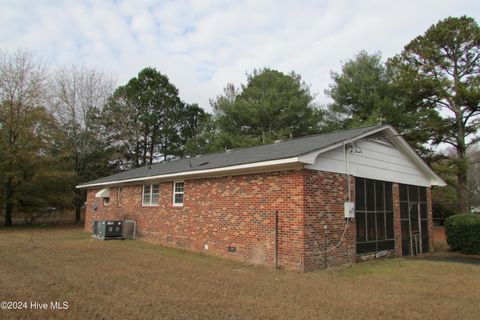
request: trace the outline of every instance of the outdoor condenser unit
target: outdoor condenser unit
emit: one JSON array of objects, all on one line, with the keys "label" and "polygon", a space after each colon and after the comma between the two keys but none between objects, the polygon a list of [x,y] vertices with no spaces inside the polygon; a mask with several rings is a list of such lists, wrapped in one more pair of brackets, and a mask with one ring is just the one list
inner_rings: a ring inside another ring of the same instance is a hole
[{"label": "outdoor condenser unit", "polygon": [[98,238],[103,239],[123,238],[122,237],[123,221],[94,221],[93,226],[93,235]]},{"label": "outdoor condenser unit", "polygon": [[132,220],[125,220],[123,224],[123,234],[122,234],[124,239],[135,239],[136,235],[136,222]]}]

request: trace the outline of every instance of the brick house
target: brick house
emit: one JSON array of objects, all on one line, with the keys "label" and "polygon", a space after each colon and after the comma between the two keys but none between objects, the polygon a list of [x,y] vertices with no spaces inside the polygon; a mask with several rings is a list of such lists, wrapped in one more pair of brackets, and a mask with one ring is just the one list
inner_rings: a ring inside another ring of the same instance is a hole
[{"label": "brick house", "polygon": [[[281,141],[271,144],[170,161],[134,169],[83,184],[77,187],[87,189],[86,231],[91,231],[93,220],[110,220],[128,219],[137,221],[137,235],[144,238],[156,240],[165,245],[240,259],[245,261],[295,270],[306,271],[388,255],[399,256],[428,252],[432,245],[432,219],[430,186],[442,186],[446,183],[423,161],[392,126],[378,125]],[[344,218],[354,212],[354,218]]]}]

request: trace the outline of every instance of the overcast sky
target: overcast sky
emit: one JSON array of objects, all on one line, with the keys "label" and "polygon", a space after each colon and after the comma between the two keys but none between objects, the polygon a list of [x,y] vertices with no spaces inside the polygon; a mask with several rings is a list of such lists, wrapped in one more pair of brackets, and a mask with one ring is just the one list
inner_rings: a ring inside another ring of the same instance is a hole
[{"label": "overcast sky", "polygon": [[261,67],[270,67],[284,72],[297,71],[310,86],[320,104],[328,101],[324,93],[330,81],[329,71],[340,70],[341,64],[363,48],[369,52],[382,51],[384,59],[400,52],[407,43],[439,20],[451,16],[469,15],[480,21],[480,0],[385,1],[318,1],[181,1],[113,0],[82,1],[0,0],[0,49],[14,51],[19,48],[31,50],[54,67],[78,64],[99,68],[112,74],[123,84],[145,67],[151,66],[166,74],[179,90],[181,98],[190,103],[197,102],[205,109],[210,111],[209,99],[221,94],[226,84],[231,82],[237,85],[246,81],[245,73]]}]

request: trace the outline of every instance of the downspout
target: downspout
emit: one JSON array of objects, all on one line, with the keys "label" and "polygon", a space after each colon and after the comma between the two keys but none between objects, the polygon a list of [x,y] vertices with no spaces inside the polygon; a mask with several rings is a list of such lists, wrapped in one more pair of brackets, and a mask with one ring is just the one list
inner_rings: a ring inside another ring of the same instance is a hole
[{"label": "downspout", "polygon": [[348,144],[350,140],[346,140],[343,144],[345,161],[345,166],[347,182],[347,193],[348,191],[347,198],[348,202],[351,202],[351,192],[350,173],[349,162],[348,158],[347,145]]},{"label": "downspout", "polygon": [[278,210],[276,210],[275,213],[275,227],[274,242],[275,268],[276,269],[278,269],[279,264],[278,261],[278,223],[279,219],[278,214]]},{"label": "downspout", "polygon": [[[333,250],[340,246],[344,238],[349,225],[349,220],[347,217],[345,227],[340,239],[337,244],[330,248],[327,248],[328,243],[327,242],[328,227],[326,223],[324,226],[325,234],[324,236],[325,238],[324,245],[324,259],[325,269],[328,265],[328,252]],[[349,139],[345,141],[344,140],[343,145],[345,160],[346,179],[347,187],[347,192],[348,192],[347,196],[348,202],[351,202],[351,195],[350,172],[349,163],[348,159],[347,146],[351,139]],[[324,213],[324,221],[326,217]]]}]

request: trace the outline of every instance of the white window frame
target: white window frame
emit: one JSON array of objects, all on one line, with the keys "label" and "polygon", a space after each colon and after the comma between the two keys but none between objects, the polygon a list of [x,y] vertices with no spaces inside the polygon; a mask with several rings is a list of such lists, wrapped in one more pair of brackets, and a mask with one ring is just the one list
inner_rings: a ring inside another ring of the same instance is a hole
[{"label": "white window frame", "polygon": [[[146,184],[142,185],[142,206],[149,207],[154,207],[159,205],[160,199],[160,184],[156,183],[149,183],[151,184]],[[154,185],[158,185],[158,200],[156,204],[154,204],[152,203],[153,193],[153,187]],[[145,202],[145,186],[149,186],[150,188],[150,198],[148,203]]]},{"label": "white window frame", "polygon": [[[104,207],[108,207],[110,203],[110,197],[103,197],[103,205]],[[107,199],[109,200],[106,200]]]},{"label": "white window frame", "polygon": [[[180,180],[178,181],[174,181],[173,186],[173,206],[182,207],[184,204],[184,197],[185,185],[184,181]],[[177,183],[181,183],[183,184],[183,188],[182,192],[176,192],[176,187]],[[182,196],[182,202],[180,203],[176,203],[175,200],[177,194],[181,194]]]}]

